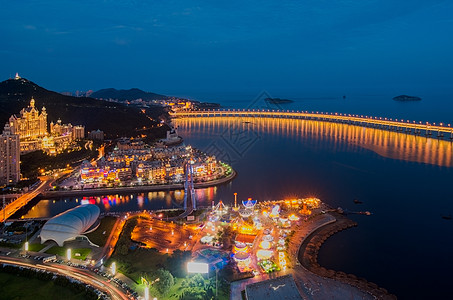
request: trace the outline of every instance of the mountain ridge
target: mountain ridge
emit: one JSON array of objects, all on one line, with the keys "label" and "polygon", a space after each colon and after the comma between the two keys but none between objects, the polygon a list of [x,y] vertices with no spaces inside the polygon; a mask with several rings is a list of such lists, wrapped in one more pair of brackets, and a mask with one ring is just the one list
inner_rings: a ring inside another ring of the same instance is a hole
[{"label": "mountain ridge", "polygon": [[130,101],[138,99],[141,99],[145,101],[156,100],[163,100],[170,99],[171,97],[164,95],[144,91],[137,88],[125,89],[105,88],[107,89],[102,89],[92,93],[91,97],[98,99],[112,99],[120,101]]},{"label": "mountain ridge", "polygon": [[15,79],[10,79],[0,82],[0,125],[2,130],[4,124],[8,121],[10,116],[14,114],[18,116],[22,108],[28,107],[32,96],[35,100],[35,105],[40,111],[45,105],[48,116],[48,123],[55,122],[59,119],[64,123],[70,123],[74,125],[83,125],[86,129],[86,133],[89,131],[99,129],[105,132],[106,137],[115,137],[124,135],[129,136],[135,135],[139,129],[155,127],[159,122],[161,115],[164,119],[167,114],[164,108],[159,106],[151,106],[145,109],[127,106],[120,103],[113,103],[89,97],[76,97],[65,95],[52,91],[48,90],[29,80],[24,78],[17,78]]}]

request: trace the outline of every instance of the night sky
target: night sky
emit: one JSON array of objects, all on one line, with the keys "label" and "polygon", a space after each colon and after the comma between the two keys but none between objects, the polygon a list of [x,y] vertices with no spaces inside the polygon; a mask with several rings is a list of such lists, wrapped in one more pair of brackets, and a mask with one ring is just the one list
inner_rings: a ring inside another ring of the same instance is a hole
[{"label": "night sky", "polygon": [[159,93],[188,95],[202,91],[221,93],[225,91],[252,92],[262,90],[304,92],[357,90],[373,92],[396,87],[415,92],[421,89],[453,93],[453,1],[419,0],[404,1],[386,0],[366,0],[246,1],[133,1],[14,1],[0,0],[0,63],[1,81],[18,73],[49,89],[58,91],[93,90],[110,87],[121,88],[135,87]]}]

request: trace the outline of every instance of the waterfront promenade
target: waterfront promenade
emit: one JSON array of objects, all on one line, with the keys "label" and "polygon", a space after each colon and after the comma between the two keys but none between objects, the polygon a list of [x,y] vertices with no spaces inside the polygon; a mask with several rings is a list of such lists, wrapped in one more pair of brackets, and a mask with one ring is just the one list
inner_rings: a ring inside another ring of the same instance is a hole
[{"label": "waterfront promenade", "polygon": [[[184,190],[184,183],[177,183],[179,184],[157,185],[148,185],[130,186],[126,186],[110,188],[98,188],[79,190],[51,191],[47,191],[42,193],[43,197],[48,198],[54,198],[74,196],[85,196],[106,195],[122,193],[129,193],[146,192],[159,191],[180,190]],[[204,188],[215,186],[227,183],[234,179],[237,174],[233,169],[231,174],[222,178],[206,182],[202,182],[194,183],[195,189],[199,189]]]}]

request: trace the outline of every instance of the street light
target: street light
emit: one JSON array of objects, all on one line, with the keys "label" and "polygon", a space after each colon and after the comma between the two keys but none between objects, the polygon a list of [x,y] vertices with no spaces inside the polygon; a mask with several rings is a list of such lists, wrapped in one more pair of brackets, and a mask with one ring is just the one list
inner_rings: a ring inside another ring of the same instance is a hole
[{"label": "street light", "polygon": [[115,275],[116,273],[116,264],[114,261],[111,265],[111,271],[112,275]]},{"label": "street light", "polygon": [[29,249],[29,242],[27,242],[29,241],[25,242],[24,249],[26,251],[30,250]]},{"label": "street light", "polygon": [[146,284],[144,292],[144,296],[145,300],[149,300],[149,288]]},{"label": "street light", "polygon": [[[144,297],[145,300],[149,300],[149,286],[154,284],[156,282],[160,281],[160,278],[158,278],[151,282],[149,282],[143,277],[141,277],[142,283],[144,283],[145,284]],[[157,300],[156,296],[155,298],[154,296],[153,300]]]}]

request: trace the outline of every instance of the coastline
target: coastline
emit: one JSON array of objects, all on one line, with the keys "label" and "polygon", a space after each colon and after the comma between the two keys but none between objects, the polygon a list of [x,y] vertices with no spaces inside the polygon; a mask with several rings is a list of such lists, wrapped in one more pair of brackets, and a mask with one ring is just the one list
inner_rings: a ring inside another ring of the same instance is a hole
[{"label": "coastline", "polygon": [[331,236],[338,232],[357,226],[357,223],[338,213],[330,211],[323,216],[314,216],[314,218],[320,218],[321,221],[319,225],[315,226],[308,231],[306,235],[296,234],[297,238],[292,244],[293,248],[299,244],[297,252],[291,251],[304,270],[308,271],[323,278],[329,279],[349,285],[369,294],[378,299],[396,299],[396,295],[390,294],[385,288],[379,287],[376,283],[368,282],[365,278],[360,278],[352,274],[347,274],[341,271],[330,270],[320,266],[317,260],[319,250],[323,243]]},{"label": "coastline", "polygon": [[[181,184],[159,185],[151,185],[135,186],[131,187],[129,186],[125,187],[105,188],[88,189],[80,190],[58,191],[48,191],[41,194],[42,197],[47,198],[57,198],[65,196],[91,196],[98,195],[115,194],[143,192],[159,191],[182,190],[184,189],[184,185],[182,182]],[[222,178],[207,182],[194,183],[195,189],[205,188],[225,184],[233,180],[237,176],[237,172],[232,168],[232,173],[228,176]]]}]

